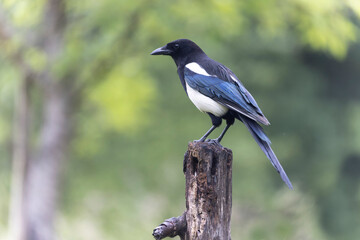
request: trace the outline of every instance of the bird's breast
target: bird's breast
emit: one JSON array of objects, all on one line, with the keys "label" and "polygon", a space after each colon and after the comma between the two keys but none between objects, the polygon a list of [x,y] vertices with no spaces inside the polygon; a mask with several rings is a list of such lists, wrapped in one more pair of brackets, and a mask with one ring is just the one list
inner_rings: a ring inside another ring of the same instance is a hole
[{"label": "bird's breast", "polygon": [[196,90],[192,88],[186,83],[186,87],[188,96],[194,105],[202,112],[208,112],[218,117],[222,117],[223,116],[227,113],[228,109],[228,108],[218,103],[212,99],[202,94]]}]

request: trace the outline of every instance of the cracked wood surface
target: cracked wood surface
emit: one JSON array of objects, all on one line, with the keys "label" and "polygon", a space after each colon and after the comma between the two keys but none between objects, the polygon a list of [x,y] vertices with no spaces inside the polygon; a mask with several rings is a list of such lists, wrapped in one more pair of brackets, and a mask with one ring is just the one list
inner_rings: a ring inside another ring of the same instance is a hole
[{"label": "cracked wood surface", "polygon": [[153,234],[156,239],[162,239],[166,237],[172,237],[179,235],[182,240],[230,240],[230,226],[232,202],[232,151],[213,142],[190,142],[184,157],[184,166],[183,170],[186,178],[186,187],[185,191],[186,197],[186,212],[181,216],[165,220],[161,225],[154,230]]}]

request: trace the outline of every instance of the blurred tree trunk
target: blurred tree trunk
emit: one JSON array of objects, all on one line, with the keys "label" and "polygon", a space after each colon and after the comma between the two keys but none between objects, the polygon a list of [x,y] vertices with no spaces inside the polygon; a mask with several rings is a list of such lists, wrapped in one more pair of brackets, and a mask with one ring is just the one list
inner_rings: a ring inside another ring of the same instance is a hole
[{"label": "blurred tree trunk", "polygon": [[[16,114],[14,132],[13,169],[11,211],[9,222],[13,240],[50,240],[55,239],[54,226],[54,217],[57,207],[58,191],[61,180],[61,169],[65,160],[71,128],[71,109],[74,104],[74,99],[69,93],[72,87],[69,74],[64,77],[59,77],[54,71],[55,64],[64,49],[63,38],[66,23],[64,2],[57,0],[49,0],[45,5],[40,31],[36,33],[37,44],[45,54],[47,58],[46,68],[32,76],[23,60],[22,50],[28,46],[21,46],[12,60],[25,75],[22,81],[18,103],[15,110]],[[30,116],[29,104],[30,100],[29,87],[31,77],[34,77],[34,86],[38,89],[42,96],[41,110],[42,116],[40,129],[37,144],[31,144],[31,137],[29,136]],[[12,35],[8,34],[5,39],[10,39]],[[28,39],[23,40],[25,45]]]},{"label": "blurred tree trunk", "polygon": [[57,207],[59,185],[61,181],[61,169],[66,155],[70,131],[70,125],[71,119],[69,107],[73,105],[71,96],[67,93],[67,87],[71,89],[71,85],[67,85],[68,79],[58,77],[54,71],[55,64],[64,49],[63,37],[66,23],[64,2],[57,0],[50,0],[45,4],[43,19],[40,34],[40,45],[47,57],[47,63],[46,67],[38,76],[38,82],[43,94],[42,109],[42,124],[40,131],[39,143],[29,164],[25,193],[26,199],[25,206],[26,212],[26,224],[25,228],[26,232],[25,240],[50,240],[55,239],[54,224],[54,217]]},{"label": "blurred tree trunk", "polygon": [[40,135],[40,141],[36,155],[29,160],[29,138],[28,134],[29,128],[29,89],[28,82],[24,81],[17,106],[16,123],[15,128],[13,162],[12,193],[11,211],[10,220],[11,237],[15,240],[48,240],[55,239],[54,228],[54,217],[57,207],[58,191],[61,178],[61,171],[67,150],[68,137],[71,129],[70,124],[70,107],[73,102],[68,97],[62,86],[56,83],[44,89],[43,122]]},{"label": "blurred tree trunk", "polygon": [[[7,18],[5,8],[0,4],[0,42],[16,46],[15,50],[5,51],[6,56],[23,76],[20,86],[20,92],[15,109],[13,163],[9,225],[12,240],[51,240],[56,238],[54,228],[55,215],[57,210],[59,189],[62,179],[62,169],[65,165],[66,157],[72,134],[72,118],[83,97],[82,90],[86,87],[99,81],[116,65],[120,63],[119,56],[130,43],[130,39],[136,37],[135,32],[138,27],[141,14],[147,8],[146,4],[131,13],[125,29],[119,32],[119,36],[109,48],[112,52],[105,56],[101,56],[97,59],[91,59],[91,73],[87,79],[78,79],[76,74],[82,70],[80,64],[75,68],[61,69],[59,74],[57,66],[62,59],[65,49],[64,35],[68,26],[65,0],[45,0],[41,22],[29,30],[19,31],[11,25],[11,18]],[[45,67],[40,69],[34,69],[26,62],[27,50],[35,50],[45,55],[47,61]],[[33,109],[29,109],[31,100],[30,87],[41,96],[40,104]],[[38,106],[41,114],[39,127],[35,127],[30,118]],[[89,32],[93,32],[90,26]]]},{"label": "blurred tree trunk", "polygon": [[65,91],[61,85],[55,83],[46,88],[44,103],[43,124],[40,135],[40,141],[37,153],[34,158],[30,160],[26,189],[26,200],[25,207],[27,215],[26,228],[26,240],[48,240],[55,239],[54,228],[54,216],[57,208],[58,192],[62,174],[61,174],[64,163],[67,150],[70,131],[70,108],[71,102],[66,97]]},{"label": "blurred tree trunk", "polygon": [[10,209],[9,218],[9,223],[11,238],[16,239],[25,239],[25,224],[24,201],[25,201],[24,194],[24,188],[29,158],[29,136],[30,114],[29,106],[30,102],[29,94],[30,92],[30,76],[25,76],[25,79],[21,82],[19,91],[16,98],[15,105],[15,111],[13,133],[14,131],[13,140],[13,150],[12,169],[11,190]]}]

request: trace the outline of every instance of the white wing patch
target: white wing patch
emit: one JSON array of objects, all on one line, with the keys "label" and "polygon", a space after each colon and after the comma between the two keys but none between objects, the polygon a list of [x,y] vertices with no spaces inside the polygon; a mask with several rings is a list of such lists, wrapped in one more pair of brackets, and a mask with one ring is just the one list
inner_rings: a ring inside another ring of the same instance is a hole
[{"label": "white wing patch", "polygon": [[230,74],[230,76],[235,82],[240,83],[235,77]]},{"label": "white wing patch", "polygon": [[207,76],[212,76],[208,74],[205,69],[201,67],[198,63],[193,62],[188,64],[187,64],[184,66],[193,72],[195,72],[195,73]]},{"label": "white wing patch", "polygon": [[227,113],[228,109],[227,107],[220,104],[208,97],[202,94],[196,90],[192,88],[186,83],[186,87],[188,96],[194,105],[202,112],[208,112],[218,117],[222,117],[223,116]]}]

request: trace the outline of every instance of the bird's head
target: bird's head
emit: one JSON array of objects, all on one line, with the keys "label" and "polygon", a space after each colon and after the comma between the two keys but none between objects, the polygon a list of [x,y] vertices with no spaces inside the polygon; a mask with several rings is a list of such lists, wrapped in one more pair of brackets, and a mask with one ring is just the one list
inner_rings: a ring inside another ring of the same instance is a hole
[{"label": "bird's head", "polygon": [[187,39],[179,39],[168,43],[164,46],[156,49],[150,54],[153,55],[168,55],[172,57],[177,65],[181,62],[183,62],[191,56],[195,56],[197,54],[204,54],[204,53],[200,47],[192,41]]}]

